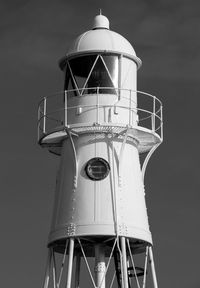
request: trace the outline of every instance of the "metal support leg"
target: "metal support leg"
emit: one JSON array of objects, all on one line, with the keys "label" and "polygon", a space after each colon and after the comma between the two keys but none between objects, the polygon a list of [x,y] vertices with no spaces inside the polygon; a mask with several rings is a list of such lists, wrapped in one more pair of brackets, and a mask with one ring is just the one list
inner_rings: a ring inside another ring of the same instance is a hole
[{"label": "metal support leg", "polygon": [[75,280],[75,288],[79,288],[80,280],[80,272],[81,258],[80,254],[79,253],[76,257],[76,265]]},{"label": "metal support leg", "polygon": [[105,288],[105,274],[106,270],[105,259],[105,254],[104,247],[102,245],[98,244],[96,245],[95,246],[95,277],[96,287],[101,288]]},{"label": "metal support leg", "polygon": [[128,281],[127,266],[126,248],[125,237],[121,237],[120,239],[121,243],[122,255],[122,272],[123,280],[122,278],[123,283],[123,287],[126,288],[128,288]]},{"label": "metal support leg", "polygon": [[52,254],[53,264],[53,287],[56,288],[57,288],[57,275],[56,264],[56,260],[53,248],[50,250],[52,250]]},{"label": "metal support leg", "polygon": [[146,280],[147,268],[147,264],[148,260],[147,262],[148,258],[149,248],[147,245],[146,249],[145,258],[144,273],[143,282],[143,286],[141,287],[145,288],[146,286]]},{"label": "metal support leg", "polygon": [[70,238],[69,247],[69,251],[68,266],[67,277],[67,281],[66,288],[71,288],[72,271],[73,265],[73,261],[74,245],[74,238]]},{"label": "metal support leg", "polygon": [[52,254],[51,249],[48,249],[48,254],[46,266],[45,277],[44,281],[43,288],[48,288],[49,283],[50,273],[51,264]]},{"label": "metal support leg", "polygon": [[158,288],[157,280],[156,275],[154,262],[152,248],[153,247],[149,247],[149,257],[151,269],[153,282],[154,286],[154,288]]},{"label": "metal support leg", "polygon": [[128,287],[130,288],[131,286],[131,277],[129,275],[132,273],[129,271],[130,265],[131,267],[130,262],[130,257],[128,257],[127,262],[127,266],[128,280]]}]

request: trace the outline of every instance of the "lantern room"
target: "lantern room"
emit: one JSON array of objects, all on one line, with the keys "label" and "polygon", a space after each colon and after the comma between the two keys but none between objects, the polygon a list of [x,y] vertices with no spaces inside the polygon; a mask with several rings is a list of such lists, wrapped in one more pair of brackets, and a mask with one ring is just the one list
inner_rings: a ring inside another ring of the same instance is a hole
[{"label": "lantern room", "polygon": [[60,67],[65,73],[65,90],[73,89],[77,89],[77,95],[82,95],[87,93],[87,92],[91,94],[90,88],[96,87],[100,87],[111,88],[109,89],[100,89],[99,93],[114,94],[116,93],[113,88],[131,89],[136,90],[136,74],[137,68],[141,66],[141,61],[137,56],[132,46],[124,37],[117,33],[109,30],[109,21],[104,15],[97,15],[94,20],[93,29],[86,32],[79,36],[71,45],[65,57],[60,60]]},{"label": "lantern room", "polygon": [[[119,34],[109,29],[109,20],[104,15],[97,15],[94,19],[92,29],[78,36],[72,43],[68,49],[66,54],[59,62],[59,66],[64,74],[64,88],[63,92],[46,97],[40,102],[38,116],[39,120],[38,131],[39,142],[43,145],[52,146],[60,145],[60,141],[66,136],[65,128],[67,127],[71,129],[76,133],[97,129],[109,130],[109,128],[118,127],[119,132],[127,126],[134,127],[134,137],[137,137],[139,144],[139,150],[146,151],[162,140],[162,111],[161,102],[154,96],[143,92],[137,91],[137,70],[141,67],[142,61],[137,57],[133,47],[128,40]],[[50,150],[60,155],[59,149],[51,147]]]}]

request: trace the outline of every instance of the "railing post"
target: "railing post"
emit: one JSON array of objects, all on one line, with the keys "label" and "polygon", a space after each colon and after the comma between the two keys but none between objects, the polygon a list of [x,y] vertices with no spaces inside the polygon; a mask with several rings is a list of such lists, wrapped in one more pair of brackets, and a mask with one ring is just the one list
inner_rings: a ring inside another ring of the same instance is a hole
[{"label": "railing post", "polygon": [[129,95],[129,127],[131,124],[131,111],[132,113],[131,108],[131,89],[128,91],[130,92]]},{"label": "railing post", "polygon": [[122,62],[123,58],[122,53],[119,57],[119,72],[118,85],[119,89],[118,87],[118,100],[119,102],[121,98],[121,94],[122,80],[122,76],[121,78],[122,72]]},{"label": "railing post", "polygon": [[68,124],[67,117],[67,92],[65,89],[64,94],[64,125],[66,128]]},{"label": "railing post", "polygon": [[118,88],[118,101],[122,100],[121,99],[121,88]]},{"label": "railing post", "polygon": [[152,129],[154,133],[155,131],[155,96],[153,96],[153,109],[152,122]]},{"label": "railing post", "polygon": [[161,123],[161,138],[163,141],[163,107],[161,104],[160,111],[160,115],[161,121],[160,119]]},{"label": "railing post", "polygon": [[38,134],[38,142],[40,138],[40,119],[41,121],[40,117],[41,111],[40,110],[40,106],[39,104],[38,111],[38,128],[37,126],[38,132],[37,130]]},{"label": "railing post", "polygon": [[44,104],[43,119],[43,132],[45,135],[46,131],[46,114],[47,108],[46,110],[47,106],[47,100],[45,96],[44,100]]},{"label": "railing post", "polygon": [[97,124],[99,124],[99,87],[97,87]]}]

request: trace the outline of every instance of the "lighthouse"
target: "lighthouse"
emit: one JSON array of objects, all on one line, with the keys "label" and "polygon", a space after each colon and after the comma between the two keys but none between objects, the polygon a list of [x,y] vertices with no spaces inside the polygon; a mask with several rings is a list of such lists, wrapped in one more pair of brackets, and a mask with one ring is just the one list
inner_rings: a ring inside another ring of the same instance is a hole
[{"label": "lighthouse", "polygon": [[148,281],[152,281],[154,288],[158,288],[152,249],[153,245],[149,224],[145,199],[144,180],[145,171],[151,155],[162,142],[163,138],[162,106],[161,102],[156,96],[137,90],[137,71],[143,63],[137,56],[133,47],[123,36],[110,30],[108,18],[102,15],[97,15],[90,30],[77,37],[71,45],[65,55],[59,62],[59,66],[64,76],[64,87],[63,91],[43,98],[39,104],[38,115],[38,141],[40,145],[61,159],[56,178],[55,196],[53,212],[48,242],[48,254],[43,288],[51,288],[92,287],[97,288],[117,287],[122,288],[140,287],[144,288],[148,286]]}]

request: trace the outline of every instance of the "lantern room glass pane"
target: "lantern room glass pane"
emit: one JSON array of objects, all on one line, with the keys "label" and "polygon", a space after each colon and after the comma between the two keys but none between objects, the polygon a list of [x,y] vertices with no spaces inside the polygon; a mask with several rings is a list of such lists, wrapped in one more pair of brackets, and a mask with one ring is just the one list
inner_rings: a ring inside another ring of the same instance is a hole
[{"label": "lantern room glass pane", "polygon": [[72,72],[78,88],[83,88],[90,72],[97,56],[95,55],[87,55],[89,56],[84,56],[72,59],[69,62]]},{"label": "lantern room glass pane", "polygon": [[[69,63],[71,70],[71,72],[68,66],[67,67],[66,71],[65,90],[75,89],[79,89],[79,90],[81,94],[81,88],[83,88],[87,79],[93,64],[97,56],[95,55],[90,55],[86,56],[83,56],[71,59],[70,61],[69,59]],[[70,86],[70,81],[73,84],[71,85]],[[77,91],[75,94],[76,95],[78,95]]]},{"label": "lantern room glass pane", "polygon": [[[114,88],[118,88],[118,56],[110,55],[104,55],[100,56],[97,54],[95,55],[88,55],[75,58],[69,60],[69,65],[71,69],[67,66],[66,72],[65,85],[65,90],[78,89],[79,91],[74,92],[74,96],[84,94],[93,94],[97,93],[97,87],[101,87],[101,89],[98,89],[99,93],[112,94],[116,94],[116,90]],[[84,91],[81,90],[84,88]]]},{"label": "lantern room glass pane", "polygon": [[98,89],[99,93],[106,94],[115,94],[114,85],[110,74],[109,76],[109,74],[108,70],[101,58],[99,57],[96,63],[88,80],[87,85],[88,91],[84,93],[86,93],[90,94],[97,93],[97,91],[96,87],[99,87],[101,89]]},{"label": "lantern room glass pane", "polygon": [[105,63],[107,68],[108,68],[113,83],[115,88],[119,87],[118,86],[118,78],[119,76],[118,65],[119,67],[118,62],[118,56],[110,55],[103,55],[103,59]]}]

